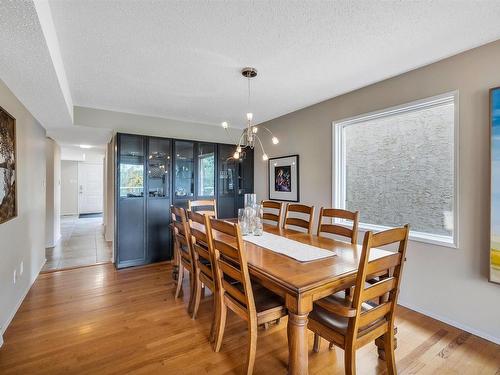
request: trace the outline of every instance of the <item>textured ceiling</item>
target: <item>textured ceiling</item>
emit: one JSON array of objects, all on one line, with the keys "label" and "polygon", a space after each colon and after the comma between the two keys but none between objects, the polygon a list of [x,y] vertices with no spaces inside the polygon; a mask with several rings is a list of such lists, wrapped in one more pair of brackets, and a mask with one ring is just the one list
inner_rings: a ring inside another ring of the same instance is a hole
[{"label": "textured ceiling", "polygon": [[46,127],[66,127],[72,122],[52,61],[33,2],[27,1],[0,1],[0,77],[38,121]]},{"label": "textured ceiling", "polygon": [[50,1],[50,3],[71,90],[75,105],[106,109],[214,124],[228,119],[233,126],[243,125],[247,99],[246,83],[238,71],[249,64],[259,69],[259,75],[253,84],[253,112],[258,123],[429,63],[499,38],[500,34],[500,0],[370,1],[365,0],[337,1],[108,1]]},{"label": "textured ceiling", "polygon": [[[29,0],[17,1],[0,0],[0,77],[35,117],[47,128],[50,135],[64,143],[103,143],[109,138],[110,128],[78,127],[73,124],[70,103],[76,106],[126,112],[199,123],[200,128],[210,132],[203,124],[218,124],[222,121],[230,121],[232,127],[242,126],[247,110],[247,85],[239,72],[242,67],[250,65],[259,69],[259,75],[252,83],[252,110],[256,122],[262,122],[355,89],[430,63],[500,38],[500,0],[371,1],[367,0],[335,1],[177,1],[49,0],[49,8]],[[137,132],[148,131],[138,122]]]}]

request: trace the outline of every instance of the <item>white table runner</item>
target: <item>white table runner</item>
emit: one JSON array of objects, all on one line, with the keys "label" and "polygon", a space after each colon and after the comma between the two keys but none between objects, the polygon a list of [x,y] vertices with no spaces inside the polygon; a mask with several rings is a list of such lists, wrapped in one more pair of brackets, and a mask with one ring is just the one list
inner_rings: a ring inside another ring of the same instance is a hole
[{"label": "white table runner", "polygon": [[264,232],[262,236],[257,236],[249,235],[243,237],[244,241],[250,242],[254,244],[295,259],[301,262],[307,262],[331,257],[337,254],[333,251],[327,250],[299,242],[291,239],[265,232]]}]

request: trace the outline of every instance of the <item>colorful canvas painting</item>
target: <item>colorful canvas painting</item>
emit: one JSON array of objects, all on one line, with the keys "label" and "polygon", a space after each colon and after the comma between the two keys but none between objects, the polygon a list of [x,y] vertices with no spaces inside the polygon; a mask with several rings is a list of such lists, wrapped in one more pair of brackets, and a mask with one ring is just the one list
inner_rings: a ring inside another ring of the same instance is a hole
[{"label": "colorful canvas painting", "polygon": [[269,200],[276,200],[298,202],[299,200],[299,155],[289,155],[291,156],[278,157],[269,159]]},{"label": "colorful canvas painting", "polygon": [[275,167],[275,191],[290,192],[291,190],[291,166],[282,166],[278,167]]},{"label": "colorful canvas painting", "polygon": [[16,147],[15,124],[15,119],[0,107],[0,223],[3,223],[17,216],[16,185]]},{"label": "colorful canvas painting", "polygon": [[490,264],[490,281],[500,283],[500,87],[490,90],[491,142],[491,229]]}]

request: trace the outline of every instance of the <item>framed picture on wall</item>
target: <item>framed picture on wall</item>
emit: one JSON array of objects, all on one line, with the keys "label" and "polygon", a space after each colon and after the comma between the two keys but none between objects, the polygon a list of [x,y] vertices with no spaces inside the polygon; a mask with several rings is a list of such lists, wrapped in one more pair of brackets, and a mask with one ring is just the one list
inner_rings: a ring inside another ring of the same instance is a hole
[{"label": "framed picture on wall", "polygon": [[278,157],[269,159],[269,200],[275,200],[297,202],[299,201],[299,155],[289,155],[291,156]]},{"label": "framed picture on wall", "polygon": [[490,245],[490,272],[489,281],[496,283],[500,283],[500,87],[490,89],[490,118],[491,140],[491,222]]},{"label": "framed picture on wall", "polygon": [[15,119],[8,113],[4,109],[0,107],[0,224],[10,220],[17,216],[16,159],[16,144]]}]

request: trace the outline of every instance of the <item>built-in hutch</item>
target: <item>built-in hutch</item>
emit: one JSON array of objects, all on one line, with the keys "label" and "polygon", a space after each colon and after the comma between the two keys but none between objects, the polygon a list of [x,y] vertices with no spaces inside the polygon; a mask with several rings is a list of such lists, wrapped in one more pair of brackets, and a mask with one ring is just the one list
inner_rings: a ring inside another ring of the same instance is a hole
[{"label": "built-in hutch", "polygon": [[170,228],[170,205],[174,205],[186,208],[189,200],[202,199],[217,199],[218,218],[236,217],[238,208],[243,207],[243,194],[253,192],[253,150],[245,150],[244,157],[237,160],[232,158],[235,149],[234,145],[162,138],[118,133],[116,137],[115,178],[116,183],[115,248],[115,264],[117,268],[148,264],[172,258],[172,248]]}]

